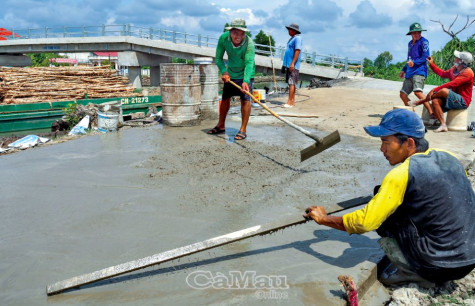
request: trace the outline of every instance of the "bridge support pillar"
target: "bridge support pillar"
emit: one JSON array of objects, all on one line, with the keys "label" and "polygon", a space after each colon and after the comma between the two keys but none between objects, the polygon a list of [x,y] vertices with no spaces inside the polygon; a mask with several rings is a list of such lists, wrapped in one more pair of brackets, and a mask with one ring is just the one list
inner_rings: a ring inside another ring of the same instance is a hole
[{"label": "bridge support pillar", "polygon": [[160,84],[160,76],[161,78],[160,71],[160,66],[150,66],[150,86],[159,86]]},{"label": "bridge support pillar", "polygon": [[140,77],[141,77],[141,66],[150,66],[151,86],[158,86],[160,82],[160,75],[159,64],[162,63],[170,62],[170,58],[167,56],[162,56],[141,52],[127,51],[119,52],[118,56],[119,66],[128,66],[129,75],[129,79],[131,83],[136,88],[142,88]]},{"label": "bridge support pillar", "polygon": [[130,82],[133,86],[135,88],[142,88],[141,79],[141,67],[139,66],[129,66],[128,69],[128,77]]}]

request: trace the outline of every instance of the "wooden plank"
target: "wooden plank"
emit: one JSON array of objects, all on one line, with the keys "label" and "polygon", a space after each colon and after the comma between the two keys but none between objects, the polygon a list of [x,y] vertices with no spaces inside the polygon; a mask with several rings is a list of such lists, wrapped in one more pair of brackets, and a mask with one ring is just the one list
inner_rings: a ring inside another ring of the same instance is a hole
[{"label": "wooden plank", "polygon": [[134,89],[125,76],[118,76],[116,70],[112,70],[107,67],[102,66],[100,67],[52,67],[8,68],[0,67],[0,100],[6,103],[13,103],[17,104],[47,101],[56,101],[80,99],[87,95],[94,98],[104,98],[115,97],[119,95],[134,95]]},{"label": "wooden plank", "polygon": [[[300,216],[286,222],[279,222],[255,226],[192,244],[160,253],[140,259],[113,266],[54,283],[46,287],[46,291],[47,295],[53,295],[58,294],[68,289],[74,288],[127,273],[172,260],[231,243],[256,236],[268,234],[289,227],[305,223],[309,221]],[[332,207],[339,207],[329,212],[329,214],[334,214],[341,211],[361,205],[365,204],[371,199],[371,195],[352,199],[332,205]]]}]

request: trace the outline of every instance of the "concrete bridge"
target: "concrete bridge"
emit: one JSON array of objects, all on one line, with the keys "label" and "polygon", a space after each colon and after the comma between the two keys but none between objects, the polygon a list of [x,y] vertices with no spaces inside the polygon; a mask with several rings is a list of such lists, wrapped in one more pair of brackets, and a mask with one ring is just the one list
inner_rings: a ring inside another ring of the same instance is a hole
[{"label": "concrete bridge", "polygon": [[[100,30],[93,31],[94,27],[82,27],[82,32],[74,31],[70,28],[62,28],[60,32],[46,28],[38,34],[32,29],[24,31],[13,31],[21,36],[0,41],[0,66],[27,66],[31,64],[29,57],[23,54],[28,53],[36,53],[49,52],[62,53],[112,51],[119,52],[119,66],[128,66],[129,78],[135,87],[141,87],[140,80],[141,66],[150,66],[151,86],[159,86],[160,74],[159,63],[169,63],[172,57],[187,59],[193,59],[199,57],[214,57],[218,38],[172,31],[139,28],[128,26],[121,26],[120,31],[107,28],[113,26],[101,26]],[[333,79],[349,76],[362,76],[362,61],[350,61],[346,58],[340,58],[328,55],[321,55],[303,50],[300,73],[301,79],[310,79],[314,77]],[[279,74],[285,47],[274,47],[270,50],[268,45],[256,45],[256,71],[271,74],[273,66]]]}]

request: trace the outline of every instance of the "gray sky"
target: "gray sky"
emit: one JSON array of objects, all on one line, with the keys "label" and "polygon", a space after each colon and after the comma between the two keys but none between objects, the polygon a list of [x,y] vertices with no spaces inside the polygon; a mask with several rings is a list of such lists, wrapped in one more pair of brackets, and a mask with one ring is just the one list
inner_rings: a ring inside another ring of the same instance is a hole
[{"label": "gray sky", "polygon": [[[278,45],[284,45],[289,37],[284,26],[293,23],[299,24],[302,32],[303,49],[322,54],[330,54],[353,59],[369,58],[373,60],[382,52],[389,51],[396,61],[405,61],[407,46],[410,36],[406,36],[410,24],[417,21],[428,31],[422,33],[430,42],[431,51],[441,49],[451,38],[442,31],[441,25],[430,20],[440,20],[447,28],[458,14],[458,20],[451,29],[457,31],[462,28],[468,15],[471,19],[475,18],[475,0],[293,0],[260,0],[211,1],[207,0],[73,0],[3,0],[0,15],[0,27],[15,29],[112,24],[131,24],[137,26],[164,28],[196,34],[205,34],[218,37],[222,32],[224,24],[237,17],[244,18],[254,37],[261,30],[272,35]],[[475,23],[458,36],[464,40],[475,32]]]}]

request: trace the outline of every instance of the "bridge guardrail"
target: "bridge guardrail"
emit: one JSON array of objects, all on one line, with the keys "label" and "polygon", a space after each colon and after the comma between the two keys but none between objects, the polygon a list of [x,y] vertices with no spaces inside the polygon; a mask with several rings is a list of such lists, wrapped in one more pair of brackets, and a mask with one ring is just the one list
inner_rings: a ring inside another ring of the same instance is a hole
[{"label": "bridge guardrail", "polygon": [[[129,36],[154,40],[160,40],[193,45],[200,47],[216,47],[219,38],[207,35],[195,34],[164,29],[158,29],[150,27],[142,27],[127,24],[123,25],[106,25],[94,26],[66,27],[55,28],[49,27],[21,30],[10,29],[13,35],[7,38],[16,40],[23,39],[55,38],[76,37],[93,37],[116,36]],[[363,60],[358,60],[345,58],[332,55],[325,55],[305,50],[301,50],[301,61],[309,64],[321,66],[326,66],[334,68],[340,68],[345,72],[349,69],[363,73]],[[256,48],[256,54],[267,56],[271,56],[283,60],[285,51],[285,47],[281,46],[274,46],[255,44]],[[15,37],[14,33],[18,34],[20,37]]]}]

